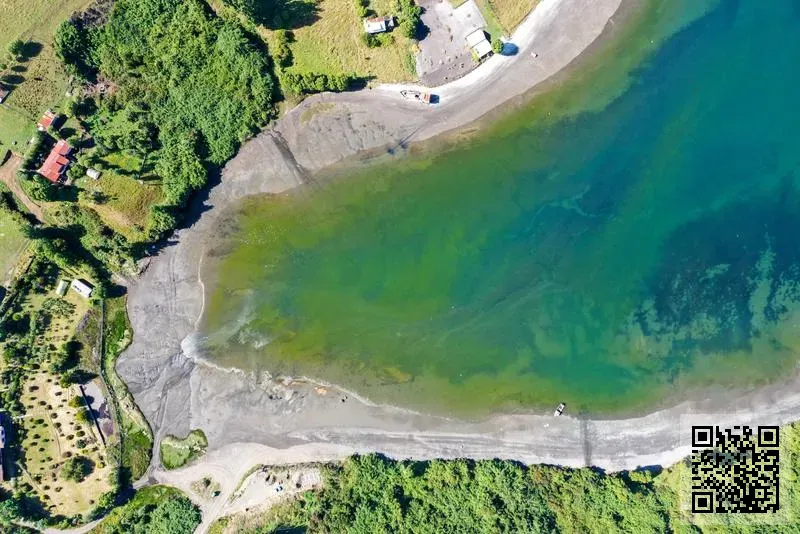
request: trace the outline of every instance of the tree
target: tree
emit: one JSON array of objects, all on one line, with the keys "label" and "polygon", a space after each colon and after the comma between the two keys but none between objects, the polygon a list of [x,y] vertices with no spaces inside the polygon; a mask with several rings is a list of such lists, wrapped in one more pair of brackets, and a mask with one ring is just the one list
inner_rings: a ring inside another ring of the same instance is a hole
[{"label": "tree", "polygon": [[92,464],[88,459],[82,456],[76,456],[66,460],[61,469],[61,477],[66,480],[80,482],[86,478],[92,471]]},{"label": "tree", "polygon": [[160,502],[150,516],[150,522],[148,526],[151,532],[159,534],[179,534],[193,531],[200,522],[201,518],[200,512],[194,504],[187,498],[183,496],[177,496]]},{"label": "tree", "polygon": [[499,38],[495,38],[493,39],[492,40],[492,49],[495,54],[500,54],[503,52],[504,48],[504,44]]},{"label": "tree", "polygon": [[19,39],[15,39],[8,44],[8,52],[14,59],[18,59],[22,55],[25,45],[23,41]]},{"label": "tree", "polygon": [[4,496],[3,500],[0,503],[0,525],[8,526],[11,522],[20,518],[22,513],[18,500],[10,497]]}]

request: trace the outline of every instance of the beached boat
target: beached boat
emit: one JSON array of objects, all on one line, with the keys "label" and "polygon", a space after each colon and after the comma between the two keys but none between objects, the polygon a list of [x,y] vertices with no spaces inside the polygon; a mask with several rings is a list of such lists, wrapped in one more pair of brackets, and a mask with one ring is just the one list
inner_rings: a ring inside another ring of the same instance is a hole
[{"label": "beached boat", "polygon": [[400,93],[404,98],[411,100],[416,101],[427,104],[431,104],[432,95],[429,93],[424,93],[420,91],[414,90],[401,90]]},{"label": "beached boat", "polygon": [[562,402],[561,404],[560,402],[553,414],[556,417],[561,416],[566,408],[566,404]]}]

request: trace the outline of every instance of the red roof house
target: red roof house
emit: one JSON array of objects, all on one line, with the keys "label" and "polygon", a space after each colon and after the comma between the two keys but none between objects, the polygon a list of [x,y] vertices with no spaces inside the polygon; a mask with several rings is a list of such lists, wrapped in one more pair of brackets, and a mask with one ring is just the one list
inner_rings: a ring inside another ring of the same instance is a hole
[{"label": "red roof house", "polygon": [[53,149],[50,153],[41,167],[37,172],[48,180],[53,183],[58,183],[62,181],[63,176],[71,162],[68,158],[72,152],[72,148],[65,140],[59,140]]},{"label": "red roof house", "polygon": [[41,131],[45,131],[52,126],[54,128],[58,117],[55,113],[50,110],[47,110],[37,124],[37,129]]}]

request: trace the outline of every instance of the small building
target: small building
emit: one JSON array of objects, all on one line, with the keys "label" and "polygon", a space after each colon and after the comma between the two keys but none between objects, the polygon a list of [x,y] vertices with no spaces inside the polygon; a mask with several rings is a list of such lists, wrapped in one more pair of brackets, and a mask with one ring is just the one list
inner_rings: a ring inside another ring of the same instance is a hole
[{"label": "small building", "polygon": [[66,293],[69,287],[69,283],[68,281],[64,279],[60,279],[57,286],[56,291],[55,289],[56,294],[63,297]]},{"label": "small building", "polygon": [[40,131],[45,131],[51,127],[56,128],[59,121],[60,123],[59,116],[52,111],[48,109],[43,115],[37,124],[37,129]]},{"label": "small building", "polygon": [[48,156],[45,161],[37,172],[52,183],[61,183],[64,179],[65,173],[71,162],[69,157],[72,153],[72,148],[65,140],[59,140]]},{"label": "small building", "polygon": [[492,54],[492,47],[483,29],[479,28],[466,36],[467,45],[472,51],[474,53],[478,60],[480,60]]},{"label": "small building", "polygon": [[94,288],[89,283],[79,279],[74,279],[71,283],[71,288],[79,294],[85,298],[90,298],[92,294]]},{"label": "small building", "polygon": [[1,103],[7,98],[10,93],[10,89],[9,89],[2,85],[0,85],[0,103]]},{"label": "small building", "polygon": [[394,20],[392,16],[384,16],[380,17],[368,18],[363,21],[366,33],[371,34],[376,34],[386,32],[390,30],[394,27]]},{"label": "small building", "polygon": [[92,168],[87,168],[86,172],[86,176],[95,180],[99,180],[101,173],[99,170]]},{"label": "small building", "polygon": [[6,480],[5,476],[4,467],[4,461],[3,454],[5,446],[5,430],[1,423],[0,426],[0,483]]}]

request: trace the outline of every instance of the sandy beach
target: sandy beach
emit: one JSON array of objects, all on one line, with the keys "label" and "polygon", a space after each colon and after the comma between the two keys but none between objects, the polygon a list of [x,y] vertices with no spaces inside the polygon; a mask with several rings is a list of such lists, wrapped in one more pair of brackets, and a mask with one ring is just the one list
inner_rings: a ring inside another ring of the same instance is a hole
[{"label": "sandy beach", "polygon": [[203,460],[176,472],[163,472],[155,458],[150,478],[183,487],[209,473],[222,484],[222,496],[231,494],[239,480],[254,465],[334,460],[355,453],[380,452],[396,458],[508,458],[524,462],[578,466],[595,465],[611,471],[672,464],[690,452],[681,440],[681,416],[691,413],[720,413],[718,424],[749,422],[780,424],[796,419],[800,406],[800,378],[794,376],[779,384],[738,394],[718,392],[640,417],[614,420],[587,420],[543,414],[497,415],[476,422],[415,413],[395,407],[375,405],[350,393],[307,380],[251,376],[235,370],[219,369],[197,358],[193,350],[197,322],[203,309],[203,285],[197,274],[210,236],[215,235],[221,211],[241,198],[258,193],[279,193],[312,181],[318,172],[359,155],[381,153],[467,126],[498,106],[519,97],[571,64],[611,26],[623,0],[543,0],[511,39],[520,51],[514,56],[496,56],[464,78],[435,89],[442,103],[429,108],[403,100],[397,93],[399,86],[384,86],[355,93],[325,94],[311,97],[245,145],[223,171],[220,183],[211,189],[191,227],[178,231],[152,261],[143,276],[129,287],[129,313],[135,333],[132,345],[121,357],[117,368],[152,426],[157,444],[165,434],[185,435],[192,428],[204,429],[210,448]]}]

